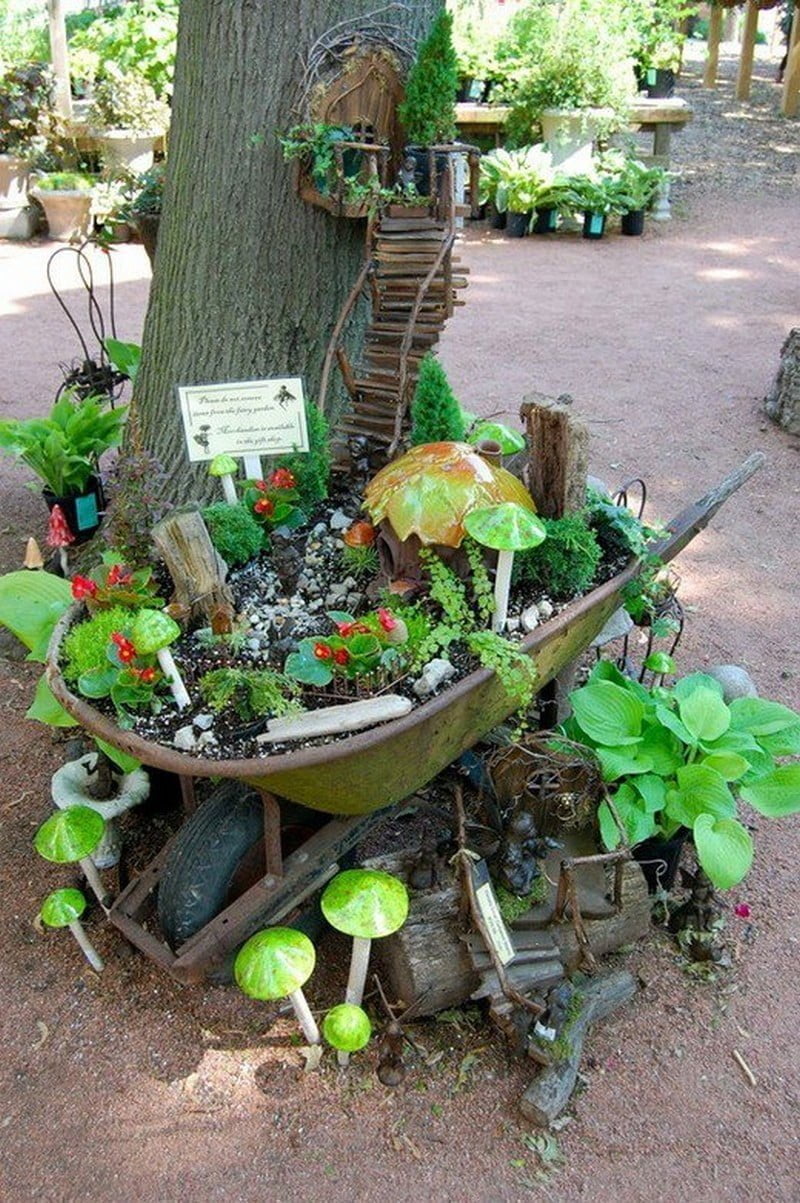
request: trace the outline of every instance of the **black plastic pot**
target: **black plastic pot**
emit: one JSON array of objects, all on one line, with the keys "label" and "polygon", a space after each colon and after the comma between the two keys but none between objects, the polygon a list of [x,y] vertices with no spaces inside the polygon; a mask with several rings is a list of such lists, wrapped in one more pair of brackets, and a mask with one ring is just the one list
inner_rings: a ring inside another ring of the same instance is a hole
[{"label": "black plastic pot", "polygon": [[535,209],[535,219],[532,226],[532,233],[537,234],[544,234],[556,231],[557,226],[558,210],[551,207],[544,207]]},{"label": "black plastic pot", "polygon": [[642,235],[644,229],[645,213],[643,209],[639,209],[624,213],[621,218],[621,233],[625,235],[634,236]]},{"label": "black plastic pot", "polygon": [[499,212],[493,203],[490,207],[490,222],[491,228],[502,230],[506,229],[507,215],[506,211]]},{"label": "black plastic pot", "polygon": [[645,79],[645,87],[648,98],[667,98],[674,96],[675,78],[674,69],[664,68],[651,69],[646,70]]},{"label": "black plastic pot", "polygon": [[506,236],[516,238],[523,237],[528,231],[530,225],[531,215],[530,211],[524,213],[512,212],[508,211],[506,225]]},{"label": "black plastic pot", "polygon": [[75,536],[75,543],[86,542],[94,533],[100,525],[105,504],[105,499],[100,479],[94,476],[89,479],[86,492],[79,495],[57,496],[48,488],[43,489],[43,496],[50,512],[56,504],[60,506],[70,530]]},{"label": "black plastic pot", "polygon": [[606,215],[602,213],[585,212],[583,223],[583,238],[590,239],[599,239],[603,237],[605,231]]},{"label": "black plastic pot", "polygon": [[668,891],[674,886],[683,847],[690,834],[689,828],[681,827],[667,840],[660,836],[654,836],[631,848],[633,856],[639,864],[647,883],[650,894],[663,890]]}]

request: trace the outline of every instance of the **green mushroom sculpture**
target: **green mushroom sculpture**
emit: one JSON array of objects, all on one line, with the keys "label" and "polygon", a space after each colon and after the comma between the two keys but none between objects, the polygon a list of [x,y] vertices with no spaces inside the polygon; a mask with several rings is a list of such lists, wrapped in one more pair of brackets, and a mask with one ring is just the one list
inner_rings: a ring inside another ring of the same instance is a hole
[{"label": "green mushroom sculpture", "polygon": [[131,640],[138,654],[143,655],[156,654],[161,669],[168,683],[174,699],[179,709],[189,706],[191,700],[168,646],[182,633],[178,624],[163,611],[148,609],[139,609],[131,627]]},{"label": "green mushroom sculpture", "polygon": [[208,470],[210,476],[219,478],[222,486],[225,499],[230,505],[238,505],[238,499],[234,479],[238,469],[238,463],[231,455],[223,453],[216,456],[211,460]]},{"label": "green mushroom sculpture", "polygon": [[502,632],[506,625],[513,559],[516,551],[531,549],[543,542],[546,536],[546,529],[540,519],[528,509],[513,502],[506,502],[500,505],[474,510],[465,516],[464,525],[470,536],[482,545],[499,551],[495,577],[495,605],[492,624],[493,631]]},{"label": "green mushroom sculpture", "polygon": [[89,939],[79,919],[86,908],[86,900],[81,891],[73,888],[64,888],[55,891],[47,897],[41,907],[40,918],[45,925],[54,928],[68,927],[92,968],[99,973],[104,969],[104,962]]},{"label": "green mushroom sculpture", "polygon": [[[326,886],[321,898],[321,909],[327,921],[336,929],[353,937],[353,948],[345,999],[345,1003],[359,1007],[363,998],[372,940],[390,935],[399,929],[407,918],[409,902],[407,890],[402,881],[380,870],[354,869],[341,872]],[[349,1056],[347,1051],[340,1051],[338,1055],[339,1065],[346,1066]]]},{"label": "green mushroom sculpture", "polygon": [[256,933],[248,939],[239,951],[234,962],[234,978],[240,989],[249,997],[260,1000],[272,1001],[288,997],[307,1040],[311,1045],[320,1044],[320,1032],[301,988],[313,972],[316,956],[313,943],[305,934],[292,928],[273,927]]},{"label": "green mushroom sculpture", "polygon": [[363,1008],[349,1003],[344,1003],[336,1006],[329,1011],[323,1022],[323,1035],[328,1044],[338,1051],[349,1054],[361,1050],[369,1041],[372,1030],[371,1022]]},{"label": "green mushroom sculpture", "polygon": [[108,895],[90,855],[100,843],[105,830],[105,819],[89,806],[75,805],[56,812],[39,827],[33,841],[36,851],[47,861],[60,864],[79,863],[86,879],[102,906],[107,909]]}]

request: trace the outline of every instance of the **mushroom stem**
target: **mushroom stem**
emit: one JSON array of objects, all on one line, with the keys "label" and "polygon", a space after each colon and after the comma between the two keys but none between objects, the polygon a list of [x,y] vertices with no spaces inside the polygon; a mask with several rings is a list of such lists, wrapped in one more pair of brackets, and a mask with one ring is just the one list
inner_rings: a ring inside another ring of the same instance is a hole
[{"label": "mushroom stem", "polygon": [[291,992],[288,996],[307,1041],[312,1045],[319,1044],[321,1039],[319,1029],[314,1019],[302,989],[299,988]]},{"label": "mushroom stem", "polygon": [[67,925],[91,966],[98,973],[103,971],[104,967],[104,962],[94,947],[81,924],[80,920],[75,919]]},{"label": "mushroom stem", "polygon": [[110,897],[108,892],[104,886],[96,866],[89,855],[80,859],[78,863],[88,884],[91,888],[101,905],[104,911],[108,913],[110,901]]},{"label": "mushroom stem", "polygon": [[190,697],[181,677],[169,648],[165,647],[157,650],[157,657],[162,671],[167,680],[174,699],[179,709],[183,709],[190,705]]},{"label": "mushroom stem", "polygon": [[507,619],[512,566],[514,557],[514,551],[508,550],[500,550],[498,556],[495,579],[495,608],[492,621],[492,629],[496,632],[503,632]]},{"label": "mushroom stem", "polygon": [[238,498],[232,474],[226,474],[220,478],[225,499],[229,504],[234,506],[238,504]]},{"label": "mushroom stem", "polygon": [[69,571],[67,553],[65,546],[58,549],[60,567],[64,578],[67,578]]},{"label": "mushroom stem", "polygon": [[[349,974],[345,996],[346,1003],[358,1006],[362,1003],[371,950],[371,939],[362,937],[354,936]],[[337,1064],[343,1068],[349,1064],[349,1053],[341,1050],[337,1052]]]}]

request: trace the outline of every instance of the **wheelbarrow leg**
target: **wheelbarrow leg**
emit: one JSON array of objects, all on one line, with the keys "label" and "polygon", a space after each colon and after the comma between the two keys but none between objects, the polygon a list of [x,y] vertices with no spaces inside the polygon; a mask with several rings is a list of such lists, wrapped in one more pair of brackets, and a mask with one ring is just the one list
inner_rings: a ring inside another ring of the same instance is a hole
[{"label": "wheelbarrow leg", "polygon": [[263,805],[264,825],[265,873],[279,878],[283,876],[283,859],[281,837],[281,811],[278,799],[272,794],[264,790],[259,790]]}]

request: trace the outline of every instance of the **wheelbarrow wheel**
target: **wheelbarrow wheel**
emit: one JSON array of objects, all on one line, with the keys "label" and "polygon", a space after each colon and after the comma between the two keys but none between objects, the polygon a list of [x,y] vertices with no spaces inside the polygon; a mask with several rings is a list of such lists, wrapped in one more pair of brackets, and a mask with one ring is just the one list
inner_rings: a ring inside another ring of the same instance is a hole
[{"label": "wheelbarrow wheel", "polygon": [[[259,794],[238,782],[223,783],[190,817],[177,832],[159,883],[158,915],[161,931],[174,951],[225,909],[264,873],[263,835],[264,829],[263,805]],[[301,843],[301,832],[306,838],[324,818],[321,814],[281,799],[282,831],[285,852]],[[226,963],[208,974],[209,981],[231,981],[233,955]]]}]

